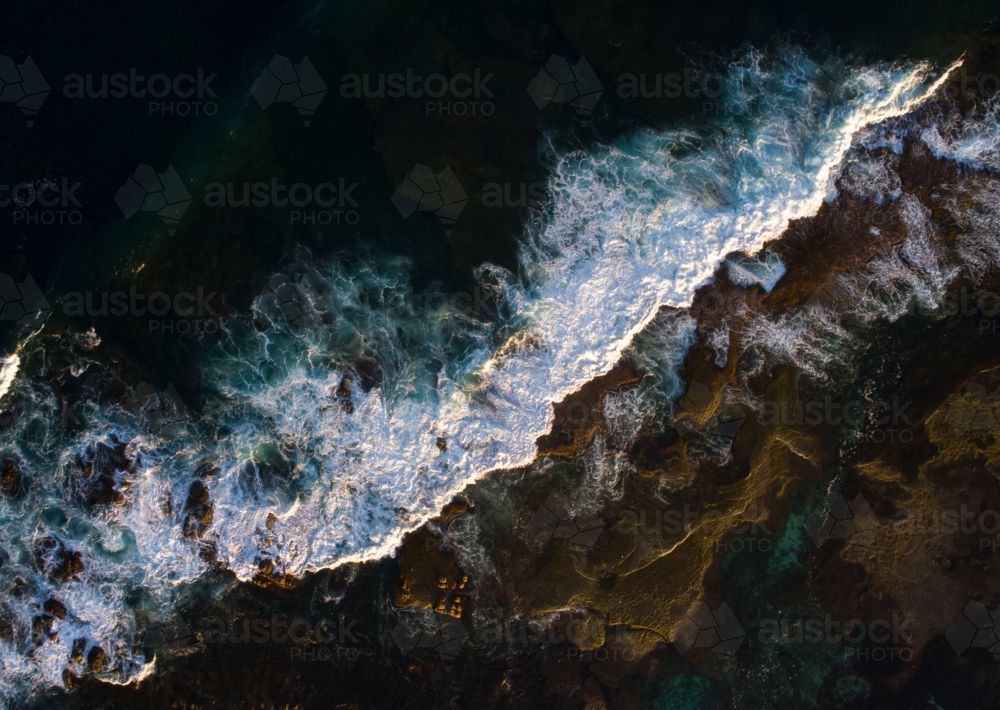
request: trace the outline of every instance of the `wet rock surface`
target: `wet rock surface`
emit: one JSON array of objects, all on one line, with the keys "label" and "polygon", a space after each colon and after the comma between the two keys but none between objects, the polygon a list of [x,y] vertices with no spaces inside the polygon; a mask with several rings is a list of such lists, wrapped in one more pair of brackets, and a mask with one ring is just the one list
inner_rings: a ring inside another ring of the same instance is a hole
[{"label": "wet rock surface", "polygon": [[[147,707],[509,707],[655,707],[676,700],[703,707],[924,707],[927,687],[967,708],[984,707],[999,689],[986,644],[956,653],[949,634],[964,609],[977,632],[988,626],[996,603],[995,532],[984,512],[998,510],[996,433],[997,347],[974,320],[858,324],[832,277],[850,273],[887,254],[906,236],[898,203],[846,198],[846,193],[769,245],[788,269],[772,293],[732,283],[724,266],[695,299],[696,340],[684,359],[683,386],[672,407],[633,435],[613,428],[607,405],[646,386],[656,375],[628,357],[614,370],[555,405],[553,430],[538,440],[539,461],[523,470],[498,472],[466,492],[475,506],[457,506],[405,538],[396,560],[368,564],[347,582],[323,571],[297,579],[284,573],[273,514],[262,527],[256,585],[237,585],[223,568],[210,574],[227,589],[193,620],[185,655],[162,653],[152,676],[123,688],[88,676],[106,671],[107,652],[83,638],[74,639],[63,682],[81,705]],[[446,73],[476,69],[462,51],[487,46],[492,55],[484,71],[503,66],[519,94],[557,40],[588,56],[606,82],[624,71],[684,71],[682,50],[666,61],[641,47],[685,40],[700,11],[556,5],[546,8],[408,8],[402,15],[377,7],[392,42],[424,28],[435,67]],[[450,115],[432,140],[417,133],[422,106],[362,98],[382,181],[397,182],[429,151],[461,173],[520,183],[545,178],[533,157],[503,136],[534,132],[537,114],[512,112],[481,133]],[[763,351],[758,325],[815,302],[826,304],[838,325],[857,329],[861,344],[821,377]],[[891,163],[903,190],[928,209],[946,247],[962,229],[949,207],[971,183],[993,177],[934,158],[920,143],[908,142],[900,154],[874,150],[870,160]],[[472,185],[470,207],[444,248],[427,255],[457,272],[487,260],[512,265],[510,245],[477,237],[500,224],[517,234],[527,209],[491,215]],[[255,298],[240,274],[253,250],[263,262],[280,253],[287,229],[258,250],[245,236],[200,228],[195,258],[204,281],[225,281],[243,306]],[[126,504],[129,477],[138,467],[121,441],[80,454],[80,503],[113,514]],[[338,619],[336,641],[296,644],[267,633],[265,641],[206,640],[207,620],[269,616],[276,607],[286,620]],[[897,616],[907,626],[899,643],[796,643],[796,629],[813,619],[838,619],[846,635]],[[807,420],[804,402],[893,403],[894,396],[910,406],[888,426]],[[183,515],[183,543],[203,544],[214,519],[211,476],[200,476],[163,513]],[[64,586],[83,582],[85,561],[71,543],[47,535],[35,545],[37,571]],[[719,17],[725,34],[737,36],[748,21],[761,36],[794,23],[783,11],[754,5]],[[375,71],[399,69],[350,41],[340,8],[320,18],[324,31],[344,41],[343,54]],[[30,632],[41,650],[69,610],[50,598],[33,618]],[[638,125],[654,124],[692,108],[642,100]],[[246,477],[282,481],[290,470],[278,457],[261,456]],[[358,363],[355,392],[377,387],[387,376],[375,358]],[[176,280],[179,264],[151,264],[137,280],[143,287]],[[59,389],[72,402],[84,402],[92,366]],[[346,377],[330,395],[335,405],[353,414],[352,383]],[[22,489],[20,474],[0,467],[0,490],[11,498]],[[790,630],[788,643],[769,643],[760,634],[770,620]],[[18,577],[10,586],[12,598],[30,602],[33,585]],[[399,620],[423,612],[419,625],[397,634]],[[961,99],[942,109],[960,117],[971,107]],[[448,452],[449,439],[434,432],[431,443]],[[176,372],[191,366],[180,357],[165,367]],[[914,42],[930,42],[925,23]],[[462,19],[475,13],[475,32]]]},{"label": "wet rock surface", "polygon": [[191,484],[185,505],[184,536],[190,539],[202,539],[213,520],[213,508],[208,487],[200,480],[196,480]]},{"label": "wet rock surface", "polygon": [[0,459],[0,490],[6,497],[15,497],[21,492],[23,485],[23,475],[16,460],[11,457],[4,457]]},{"label": "wet rock surface", "polygon": [[461,516],[470,515],[468,502],[459,500],[447,506],[437,518],[418,530],[406,536],[399,553],[399,572],[394,585],[394,605],[401,608],[413,607],[460,619],[463,614],[463,601],[466,605],[471,588],[468,574],[462,570],[454,551],[449,545],[441,531],[441,527]]},{"label": "wet rock surface", "polygon": [[81,552],[73,549],[70,545],[58,538],[46,536],[38,540],[35,546],[35,561],[37,568],[55,582],[64,583],[71,581],[81,581],[79,576],[84,570],[84,564]]},{"label": "wet rock surface", "polygon": [[[316,574],[299,579],[283,574],[279,549],[260,556],[257,587],[238,603],[263,608],[293,588],[311,615],[357,610],[380,593],[392,605],[375,622],[366,611],[353,663],[292,662],[282,643],[204,645],[137,689],[102,691],[164,707],[156,694],[179,672],[195,685],[187,696],[195,706],[222,679],[237,671],[254,692],[306,707],[322,707],[325,687],[403,707],[423,707],[440,687],[472,704],[500,708],[515,695],[560,707],[641,707],[657,683],[727,688],[705,692],[716,707],[797,707],[811,697],[838,708],[849,698],[906,698],[920,681],[951,689],[946,674],[956,674],[976,690],[956,694],[976,708],[993,681],[952,649],[947,637],[963,609],[1000,604],[994,557],[998,531],[978,523],[981,513],[1000,509],[1000,378],[995,340],[980,337],[978,321],[910,316],[851,329],[861,344],[823,378],[761,352],[754,338],[761,320],[821,302],[843,328],[853,328],[851,306],[841,302],[830,277],[859,270],[904,239],[895,206],[830,203],[814,218],[797,222],[772,247],[789,269],[771,293],[732,284],[724,269],[695,296],[696,337],[683,362],[684,385],[663,420],[623,436],[604,413],[612,400],[640,390],[653,374],[629,360],[554,406],[553,430],[538,440],[539,458],[531,468],[489,476],[427,525],[405,537],[396,560],[365,565],[350,584],[338,586]],[[910,146],[898,160],[904,186],[934,209],[945,197],[934,185],[956,175]],[[857,642],[796,642],[813,619],[836,622],[840,636],[857,637],[875,621],[903,628],[890,646],[868,636]],[[579,483],[599,446],[618,460],[613,495],[588,499]],[[868,415],[856,424],[804,407],[805,404],[858,401]],[[211,497],[201,480],[192,483],[184,513],[195,533]],[[275,515],[261,528],[262,549],[272,549]],[[724,325],[727,337],[713,344],[708,334]],[[881,227],[877,238],[862,237],[874,219]],[[350,388],[342,382],[334,397],[349,402]],[[963,510],[977,523],[962,530]],[[662,323],[677,315],[665,308]]]},{"label": "wet rock surface", "polygon": [[128,442],[121,442],[113,438],[107,443],[97,443],[75,461],[80,474],[80,489],[86,505],[92,507],[120,504],[125,502],[126,477],[139,464],[128,457]]}]

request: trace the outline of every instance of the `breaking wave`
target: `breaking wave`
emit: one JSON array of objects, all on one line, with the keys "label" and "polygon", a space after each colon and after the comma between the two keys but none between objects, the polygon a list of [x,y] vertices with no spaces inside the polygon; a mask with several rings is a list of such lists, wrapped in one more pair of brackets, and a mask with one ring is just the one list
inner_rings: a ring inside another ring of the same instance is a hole
[{"label": "breaking wave", "polygon": [[[550,429],[554,403],[614,366],[626,352],[657,374],[654,383],[614,401],[609,413],[618,436],[629,441],[651,408],[683,390],[676,372],[693,340],[693,320],[675,319],[667,336],[635,339],[665,306],[684,308],[727,258],[735,282],[774,288],[785,268],[771,253],[752,258],[792,220],[811,215],[836,194],[835,180],[847,170],[867,175],[878,169],[850,162],[851,145],[873,136],[870,125],[904,116],[934,94],[946,77],[927,65],[856,67],[833,81],[802,51],[788,49],[777,63],[752,52],[729,67],[728,119],[704,130],[642,131],[592,149],[552,157],[548,207],[524,235],[518,275],[486,263],[478,273],[481,290],[465,299],[413,297],[404,260],[349,264],[306,254],[272,279],[250,314],[226,323],[226,337],[200,363],[212,394],[190,408],[171,390],[145,389],[117,399],[96,393],[82,407],[83,427],[67,427],[57,397],[31,376],[47,365],[47,349],[66,346],[74,377],[88,370],[89,356],[57,336],[32,336],[0,371],[0,393],[18,402],[0,437],[0,448],[25,479],[24,491],[1,499],[0,583],[22,591],[1,609],[11,631],[0,644],[0,694],[11,697],[63,683],[63,671],[100,648],[106,660],[98,677],[121,683],[150,672],[137,639],[143,629],[162,625],[190,586],[219,561],[245,581],[263,572],[275,578],[393,554],[405,533],[420,526],[461,490],[490,471],[525,466],[536,457],[536,439]],[[995,145],[985,128],[955,138],[925,137],[934,151],[958,161],[994,161]],[[909,284],[916,298],[948,277],[917,234],[899,249],[898,259],[921,269]],[[626,463],[598,450],[588,467],[595,484],[612,488]],[[58,635],[36,645],[31,626],[51,596],[67,608],[63,617],[46,621]],[[788,343],[789,358],[804,346]],[[92,492],[104,484],[105,499]]]}]

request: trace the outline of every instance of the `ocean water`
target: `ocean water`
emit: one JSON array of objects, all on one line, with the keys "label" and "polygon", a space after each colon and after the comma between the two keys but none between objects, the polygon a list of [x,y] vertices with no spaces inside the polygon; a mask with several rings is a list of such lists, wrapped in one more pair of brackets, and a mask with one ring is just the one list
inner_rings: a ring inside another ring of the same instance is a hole
[{"label": "ocean water", "polygon": [[[0,371],[0,395],[20,408],[0,432],[0,450],[24,473],[25,491],[0,501],[2,583],[24,587],[23,595],[7,599],[2,613],[13,623],[13,641],[0,641],[0,694],[11,699],[60,685],[76,638],[108,655],[102,679],[123,684],[153,671],[134,641],[141,630],[167,621],[216,560],[246,582],[268,561],[276,574],[293,575],[391,555],[405,533],[419,527],[472,481],[532,462],[537,438],[552,426],[553,404],[613,367],[626,354],[648,364],[658,380],[611,402],[612,427],[627,441],[650,413],[684,391],[677,370],[692,340],[690,320],[659,316],[664,305],[682,309],[721,266],[737,284],[775,287],[785,269],[765,247],[795,219],[815,214],[825,201],[840,199],[837,180],[857,195],[901,201],[907,237],[888,257],[875,259],[856,283],[876,284],[852,301],[862,319],[895,319],[915,302],[933,311],[951,278],[996,256],[997,192],[978,191],[976,211],[961,213],[977,227],[946,255],[931,243],[933,224],[922,205],[896,191],[891,166],[872,162],[868,150],[920,139],[936,156],[974,167],[993,167],[997,158],[996,106],[987,106],[959,135],[936,123],[934,112],[920,112],[959,64],[846,65],[834,82],[802,49],[785,48],[779,62],[751,51],[728,67],[727,117],[698,128],[629,133],[608,144],[567,151],[549,142],[548,202],[522,235],[517,274],[487,262],[477,272],[483,306],[477,314],[447,298],[414,300],[408,261],[389,256],[361,261],[305,250],[279,274],[264,274],[274,294],[258,296],[250,312],[228,316],[218,342],[195,355],[205,401],[185,404],[174,391],[143,390],[123,398],[110,389],[91,392],[68,424],[61,404],[39,376],[60,363],[81,379],[92,366],[86,338],[26,329]],[[752,321],[746,343],[821,376],[840,342],[850,338],[826,306],[814,304],[776,320]],[[77,461],[99,463],[117,449],[128,470],[118,482],[119,503],[87,505],[89,486]],[[59,634],[26,657],[23,648],[39,606],[54,594],[69,611],[54,627]],[[207,488],[213,511],[198,542],[185,536],[185,503],[197,478]],[[591,468],[594,489],[613,488],[626,463],[598,450]],[[41,572],[66,550],[79,553],[83,570],[62,583]]]}]

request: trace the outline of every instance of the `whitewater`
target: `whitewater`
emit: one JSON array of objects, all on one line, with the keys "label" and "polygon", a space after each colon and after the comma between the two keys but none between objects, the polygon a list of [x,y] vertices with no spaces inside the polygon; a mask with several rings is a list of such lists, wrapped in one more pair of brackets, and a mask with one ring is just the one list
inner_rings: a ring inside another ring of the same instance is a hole
[{"label": "whitewater", "polygon": [[[344,265],[307,255],[284,270],[311,318],[291,322],[262,295],[248,316],[231,320],[223,342],[203,357],[203,376],[215,394],[195,409],[159,392],[154,400],[169,413],[169,423],[120,402],[89,402],[84,432],[62,431],[54,395],[31,378],[29,353],[42,347],[36,333],[0,369],[0,396],[20,398],[28,414],[0,433],[2,451],[15,457],[32,484],[24,499],[0,499],[2,583],[25,579],[29,593],[9,600],[3,612],[23,628],[51,594],[67,605],[67,619],[54,622],[60,637],[44,642],[30,660],[16,644],[0,641],[0,694],[13,698],[47,686],[60,686],[75,637],[106,651],[108,664],[101,678],[125,683],[151,671],[134,641],[143,629],[164,624],[184,598],[185,590],[211,569],[202,548],[210,543],[216,559],[243,581],[252,580],[266,560],[275,574],[299,577],[308,572],[392,555],[406,533],[419,527],[471,483],[491,472],[526,466],[536,458],[536,439],[552,427],[553,404],[614,367],[632,341],[665,305],[683,309],[732,253],[757,254],[794,220],[815,214],[824,201],[837,198],[836,183],[859,136],[874,124],[904,116],[935,95],[960,62],[936,73],[932,65],[848,67],[835,85],[820,79],[820,67],[802,51],[789,49],[778,63],[751,52],[728,67],[727,117],[704,130],[642,131],[605,146],[552,156],[546,209],[524,234],[518,275],[484,263],[478,279],[499,305],[497,318],[486,322],[448,304],[418,308],[408,299],[406,260]],[[92,511],[73,499],[76,458],[99,443],[127,442],[127,459],[139,462],[121,490],[126,502]],[[29,563],[39,538],[56,537],[83,556],[80,581],[54,582]],[[184,537],[184,501],[198,476],[209,490],[213,514],[200,541]],[[953,146],[937,132],[926,132],[924,141],[943,156],[950,150],[969,162],[996,149],[995,133],[985,129]],[[728,263],[738,283],[774,286],[784,269],[768,255],[763,270],[738,259]],[[366,379],[348,362],[375,362],[379,377]],[[679,364],[691,339],[680,338],[667,344]],[[77,350],[77,373],[90,362],[88,353]]]}]

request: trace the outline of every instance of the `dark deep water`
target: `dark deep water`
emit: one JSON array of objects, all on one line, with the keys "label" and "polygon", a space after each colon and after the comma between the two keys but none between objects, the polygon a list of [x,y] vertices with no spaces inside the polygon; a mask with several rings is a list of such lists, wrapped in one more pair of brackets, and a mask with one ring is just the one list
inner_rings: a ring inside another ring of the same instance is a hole
[{"label": "dark deep water", "polygon": [[[933,494],[908,489],[923,474],[982,512],[999,504],[992,454],[958,453],[947,461],[969,473],[962,483],[934,456],[945,449],[932,414],[975,373],[997,364],[995,312],[948,318],[896,314],[897,293],[847,345],[839,328],[824,347],[782,350],[777,327],[743,348],[731,376],[744,387],[729,404],[761,411],[757,399],[916,402],[903,420],[915,422],[907,447],[873,437],[866,425],[826,421],[797,443],[795,463],[764,453],[768,425],[747,420],[742,439],[713,430],[732,413],[697,422],[697,435],[673,426],[711,367],[709,328],[663,318],[623,358],[644,382],[601,444],[580,444],[578,453],[524,463],[515,430],[536,421],[505,413],[566,398],[595,375],[534,380],[536,365],[494,381],[483,363],[497,352],[546,347],[556,335],[530,319],[559,301],[557,285],[584,266],[548,267],[560,247],[589,256],[603,247],[543,239],[557,203],[570,213],[591,196],[589,180],[615,182],[616,191],[572,225],[581,231],[667,203],[653,156],[669,156],[692,201],[706,210],[751,202],[740,178],[742,152],[707,137],[789,119],[789,132],[821,133],[864,88],[837,93],[850,68],[880,66],[889,75],[921,60],[940,71],[969,51],[978,77],[1000,72],[995,3],[469,3],[249,3],[228,6],[184,3],[9,5],[0,28],[1,79],[11,88],[29,54],[49,90],[35,114],[0,92],[0,202],[0,265],[6,304],[26,295],[29,274],[44,299],[41,318],[0,310],[0,357],[21,353],[19,379],[0,402],[5,485],[0,518],[0,696],[12,707],[331,707],[968,708],[996,706],[1000,673],[988,644],[956,656],[937,623],[921,622],[920,650],[884,663],[880,644],[768,644],[756,632],[761,622],[843,614],[890,619],[901,609],[953,614],[970,599],[995,606],[994,538],[968,533],[965,557],[927,553],[968,596],[925,584],[947,601],[944,611],[888,578],[903,573],[888,563],[856,563],[828,547],[807,551],[806,517],[832,492],[864,496],[883,522]],[[687,505],[725,509],[764,458],[797,482],[779,504],[767,551],[720,554],[711,566],[686,557],[661,577],[702,574],[710,608],[726,600],[748,637],[734,668],[699,646],[687,656],[651,622],[616,622],[607,598],[630,599],[625,614],[687,595],[679,587],[633,584],[622,562],[663,548],[607,544],[626,510]],[[853,270],[888,251],[829,234],[914,231],[917,217],[888,216],[859,188],[841,223],[828,201],[818,223],[776,250],[802,289],[760,295],[770,313],[799,306],[845,252],[858,248]],[[946,184],[954,204],[985,203],[998,163],[954,166],[896,124],[902,191],[930,204]],[[592,103],[538,102],[533,80],[553,55],[589,62]],[[463,489],[472,510],[424,529],[401,556],[378,555],[395,531],[414,528],[477,463],[502,470]],[[538,507],[571,487],[576,529],[550,548],[538,543]],[[738,96],[705,89],[750,55],[773,80]],[[992,126],[986,91],[951,110],[916,112],[915,125],[952,126],[965,116]],[[469,458],[425,466],[423,456],[459,455],[459,423],[475,420],[515,431],[511,443],[489,429]],[[567,320],[566,334],[624,334],[638,307]],[[970,227],[936,201],[926,217],[944,244],[973,229],[996,233],[997,220]],[[600,303],[656,284],[649,273],[621,271],[620,283],[564,303]],[[555,608],[574,618],[599,608],[607,625],[573,646]],[[295,643],[274,632],[294,620],[330,620],[326,641]],[[437,598],[437,576],[456,614],[411,618],[400,599]],[[934,292],[996,288],[995,251],[976,270]],[[764,178],[809,167],[812,152],[792,146],[788,160],[758,158]],[[564,361],[594,363],[608,355],[582,336]],[[569,551],[568,537],[585,527],[583,510],[606,537]],[[469,411],[452,417],[445,382],[469,395]],[[857,163],[896,160],[870,136]],[[449,87],[417,81],[395,98],[408,76],[470,77]],[[420,474],[388,491],[383,476],[411,465]],[[392,416],[363,428],[382,390]],[[876,459],[901,474],[860,476],[855,469]],[[442,194],[415,208],[408,185]],[[638,260],[654,261],[671,249],[643,243]],[[695,88],[675,92],[662,78],[673,73]],[[611,637],[627,626],[644,631],[625,643]],[[297,503],[322,499],[312,510],[296,519]],[[594,583],[573,595],[575,572]],[[581,429],[599,417],[584,402]],[[347,422],[332,435],[328,409]],[[829,100],[806,92],[829,81]],[[526,634],[489,632],[531,623]],[[770,114],[771,95],[789,99]]]}]

